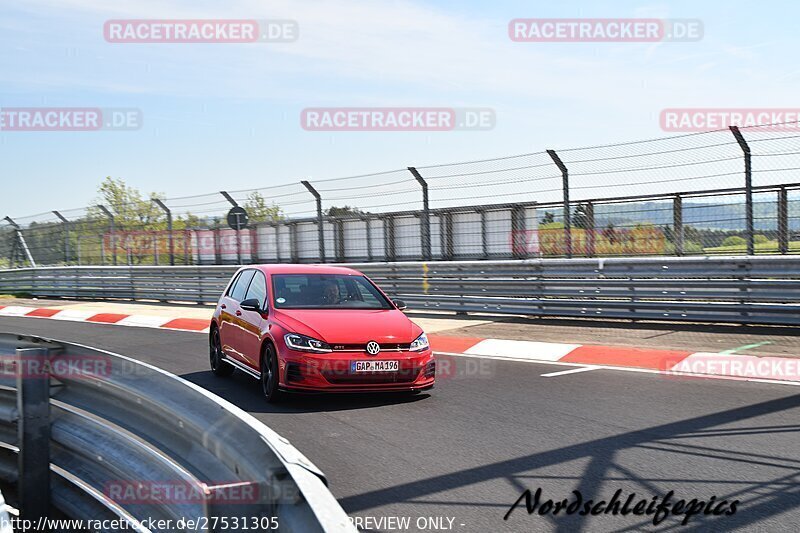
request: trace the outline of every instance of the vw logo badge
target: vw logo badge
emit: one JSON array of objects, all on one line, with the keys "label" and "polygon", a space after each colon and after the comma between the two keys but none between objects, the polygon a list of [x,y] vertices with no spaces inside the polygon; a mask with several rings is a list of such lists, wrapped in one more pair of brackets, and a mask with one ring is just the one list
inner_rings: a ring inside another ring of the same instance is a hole
[{"label": "vw logo badge", "polygon": [[380,347],[378,343],[374,341],[371,341],[367,343],[366,348],[366,352],[371,355],[377,355],[380,351]]}]

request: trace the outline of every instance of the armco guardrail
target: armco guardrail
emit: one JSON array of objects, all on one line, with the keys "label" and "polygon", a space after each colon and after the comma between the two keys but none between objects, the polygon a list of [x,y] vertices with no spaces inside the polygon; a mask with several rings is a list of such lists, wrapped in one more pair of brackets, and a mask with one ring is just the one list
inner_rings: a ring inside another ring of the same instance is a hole
[{"label": "armco guardrail", "polygon": [[[341,507],[326,487],[324,478],[317,468],[287,441],[237,407],[199,387],[159,369],[117,354],[74,344],[6,333],[0,335],[0,359],[4,363],[0,375],[0,486],[8,502],[19,505],[22,516],[43,500],[43,487],[31,481],[50,478],[52,507],[64,516],[78,519],[121,520],[128,524],[118,530],[210,530],[242,529],[296,531],[355,531]],[[42,390],[43,368],[47,368],[54,387],[44,387],[44,406],[29,405],[37,387]],[[159,520],[171,520],[170,526],[157,525]],[[38,491],[31,504],[31,490]]]},{"label": "armco guardrail", "polygon": [[[581,259],[546,259],[511,261],[366,263],[345,265],[359,269],[371,277],[392,296],[406,301],[412,310],[434,310],[542,316],[611,318],[800,325],[800,257],[788,256],[681,257]],[[216,301],[236,267],[196,266],[192,267],[64,267],[6,270],[0,271],[0,293],[28,293],[38,297],[147,299],[211,303]]]}]

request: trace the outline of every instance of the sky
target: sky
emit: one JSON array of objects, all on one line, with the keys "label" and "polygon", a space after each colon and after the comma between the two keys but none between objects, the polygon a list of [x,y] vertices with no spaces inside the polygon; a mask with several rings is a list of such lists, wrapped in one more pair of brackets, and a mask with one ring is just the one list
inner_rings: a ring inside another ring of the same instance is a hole
[{"label": "sky", "polygon": [[[192,1],[4,0],[0,1],[0,108],[52,107],[131,108],[141,112],[142,126],[132,131],[28,132],[0,130],[0,216],[16,217],[87,205],[96,199],[98,183],[106,176],[118,177],[142,191],[178,197],[224,190],[267,188],[281,184],[515,154],[666,136],[659,123],[661,109],[688,107],[792,107],[800,88],[796,23],[799,10],[795,2],[767,2],[757,7],[744,1],[595,2],[351,0],[263,1],[252,0]],[[514,43],[508,36],[508,21],[518,18],[617,18],[699,19],[703,22],[704,38],[695,42],[621,43]],[[296,41],[279,43],[193,44],[109,43],[103,36],[104,22],[113,19],[279,19],[295,21],[300,32]],[[384,132],[306,131],[299,120],[304,109],[323,107],[382,107],[485,108],[493,110],[497,122],[490,130]]]}]

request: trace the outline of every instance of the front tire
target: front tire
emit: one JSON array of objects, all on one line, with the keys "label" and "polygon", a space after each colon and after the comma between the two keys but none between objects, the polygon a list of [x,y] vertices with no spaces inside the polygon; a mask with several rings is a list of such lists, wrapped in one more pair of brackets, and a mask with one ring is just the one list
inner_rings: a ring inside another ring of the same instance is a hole
[{"label": "front tire", "polygon": [[260,381],[264,398],[269,403],[277,403],[284,397],[278,387],[279,381],[279,372],[277,355],[274,347],[270,344],[266,344],[262,352],[261,363],[261,376]]},{"label": "front tire", "polygon": [[226,377],[231,375],[235,368],[224,361],[223,354],[221,348],[221,342],[218,328],[214,328],[211,333],[211,337],[209,345],[210,354],[209,355],[211,371],[215,375],[219,377]]}]

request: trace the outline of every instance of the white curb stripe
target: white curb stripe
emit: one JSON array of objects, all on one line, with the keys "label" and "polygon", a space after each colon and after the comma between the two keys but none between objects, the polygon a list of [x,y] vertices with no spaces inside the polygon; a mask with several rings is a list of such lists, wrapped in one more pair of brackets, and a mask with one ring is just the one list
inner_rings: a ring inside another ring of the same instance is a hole
[{"label": "white curb stripe", "polygon": [[35,308],[16,306],[8,306],[0,310],[0,316],[22,316],[34,310]]},{"label": "white curb stripe", "polygon": [[59,312],[51,317],[49,317],[56,320],[77,321],[85,321],[89,318],[100,313],[96,311],[86,311],[80,310],[66,309]]},{"label": "white curb stripe", "polygon": [[567,344],[512,340],[486,339],[468,349],[464,353],[470,355],[497,356],[546,361],[557,361],[582,345],[576,344]]},{"label": "white curb stripe", "polygon": [[160,316],[142,315],[131,315],[115,323],[118,325],[141,327],[147,327],[158,328],[173,320],[173,318]]}]

